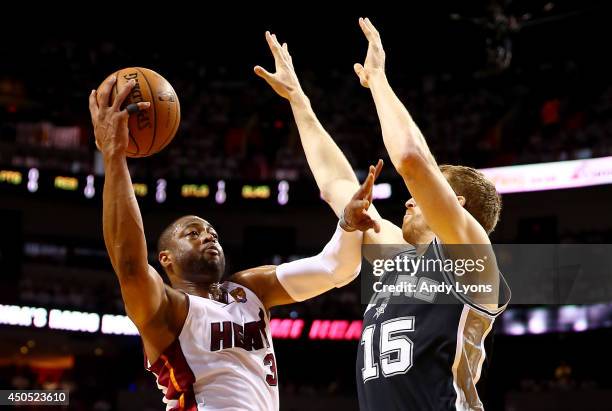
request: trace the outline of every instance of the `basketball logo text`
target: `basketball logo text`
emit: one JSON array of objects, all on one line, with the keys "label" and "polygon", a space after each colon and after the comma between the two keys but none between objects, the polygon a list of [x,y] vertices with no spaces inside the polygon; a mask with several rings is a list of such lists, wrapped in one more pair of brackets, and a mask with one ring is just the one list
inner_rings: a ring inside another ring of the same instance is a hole
[{"label": "basketball logo text", "polygon": [[[138,73],[130,73],[123,76],[128,81],[132,79],[136,82],[129,96],[129,103],[138,103],[143,101],[143,98],[138,77]],[[137,114],[137,126],[139,130],[152,127],[150,120],[149,115],[147,110],[140,110]]]}]

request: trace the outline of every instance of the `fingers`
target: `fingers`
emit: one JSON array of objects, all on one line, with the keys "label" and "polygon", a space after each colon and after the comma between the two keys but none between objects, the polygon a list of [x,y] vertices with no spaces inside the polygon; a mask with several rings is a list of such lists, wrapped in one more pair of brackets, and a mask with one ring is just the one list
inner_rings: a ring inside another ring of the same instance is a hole
[{"label": "fingers", "polygon": [[130,113],[129,113],[127,109],[125,109],[120,111],[116,114],[119,120],[119,126],[127,128],[128,126],[128,121]]},{"label": "fingers", "polygon": [[147,110],[151,107],[151,103],[149,102],[141,102],[137,103],[128,104],[124,110],[129,114],[127,115],[136,114],[141,111]]},{"label": "fingers", "polygon": [[120,111],[120,108],[125,100],[132,90],[132,89],[136,83],[134,79],[131,79],[125,84],[115,97],[111,108],[115,111]]},{"label": "fingers", "polygon": [[99,87],[97,93],[97,104],[100,109],[109,107],[109,98],[112,90],[117,80],[116,74],[113,74],[106,79]]},{"label": "fingers", "polygon": [[359,18],[359,23],[360,27],[362,30],[368,41],[372,41],[374,40],[372,31],[371,30],[366,23],[364,18]]},{"label": "fingers", "polygon": [[376,220],[372,219],[369,215],[364,209],[362,212],[361,221],[357,223],[356,223],[355,227],[361,230],[362,231],[366,231],[369,229],[374,229],[375,233],[379,233],[381,228],[380,223]]},{"label": "fingers", "polygon": [[361,78],[362,74],[364,71],[364,69],[362,65],[358,63],[355,63],[353,67],[355,72],[357,75],[357,76]]},{"label": "fingers", "polygon": [[364,183],[364,191],[366,195],[371,195],[375,179],[375,168],[371,165],[370,168],[368,175],[365,182]]},{"label": "fingers", "polygon": [[380,44],[381,42],[380,35],[377,29],[376,29],[368,18],[359,18],[359,24],[366,38],[369,42],[374,43]]},{"label": "fingers", "polygon": [[268,30],[265,35],[270,49],[272,52],[278,70],[278,65],[281,61],[285,63],[292,68],[292,58],[289,52],[287,43],[280,44],[275,34],[271,34]]},{"label": "fingers", "polygon": [[283,43],[282,48],[284,55],[292,67],[292,58],[289,52],[287,42]]},{"label": "fingers", "polygon": [[380,223],[376,220],[373,220],[373,227],[372,227],[376,233],[380,233],[381,229]]},{"label": "fingers", "polygon": [[373,182],[374,176],[372,173],[368,173],[368,175],[366,179],[354,196],[355,199],[364,199],[368,197],[369,193],[371,190]]},{"label": "fingers", "polygon": [[280,49],[282,48],[275,34],[271,34],[271,37],[275,45],[278,49]]},{"label": "fingers", "polygon": [[355,206],[363,209],[361,210],[365,213],[367,209],[368,209],[370,205],[370,201],[366,200],[367,199],[364,199],[360,200],[356,200],[355,202]]},{"label": "fingers", "polygon": [[92,120],[92,122],[94,121],[97,115],[98,111],[98,105],[96,99],[96,90],[92,90],[89,96],[89,108]]},{"label": "fingers", "polygon": [[371,201],[373,200],[373,196],[374,176],[374,171],[370,169],[370,172],[368,176],[369,177],[366,181],[366,185],[364,189],[364,194],[365,198]]},{"label": "fingers", "polygon": [[369,18],[365,18],[364,21],[367,26],[371,32],[375,35],[376,38],[380,39],[380,36],[378,31],[375,27],[371,22]]},{"label": "fingers", "polygon": [[[373,187],[376,180],[380,174],[382,169],[383,164],[384,164],[382,159],[379,159],[376,166],[369,165],[369,170],[368,179],[366,179],[367,185],[364,189],[364,197],[371,201],[372,201],[373,197]],[[364,186],[366,185],[364,182]]]},{"label": "fingers", "polygon": [[355,72],[357,75],[360,81],[360,83],[363,87],[368,88],[369,88],[369,86],[364,68],[361,64],[357,63],[355,63],[353,67]]},{"label": "fingers", "polygon": [[272,34],[271,35],[269,31],[265,31],[265,36],[266,40],[275,60],[275,62],[279,62],[278,61],[281,57],[280,53],[281,47],[277,40],[276,41],[276,36]]},{"label": "fingers", "polygon": [[374,170],[374,178],[375,180],[379,177],[382,170],[383,164],[384,166],[384,161],[381,159],[379,159],[377,164]]},{"label": "fingers", "polygon": [[260,66],[255,66],[254,69],[255,74],[267,81],[269,84],[272,79],[273,75],[269,72]]},{"label": "fingers", "polygon": [[371,196],[374,183],[376,179],[380,174],[384,163],[382,159],[379,159],[376,167],[370,165],[368,174],[364,182],[356,193],[353,198],[356,199],[371,199]]}]

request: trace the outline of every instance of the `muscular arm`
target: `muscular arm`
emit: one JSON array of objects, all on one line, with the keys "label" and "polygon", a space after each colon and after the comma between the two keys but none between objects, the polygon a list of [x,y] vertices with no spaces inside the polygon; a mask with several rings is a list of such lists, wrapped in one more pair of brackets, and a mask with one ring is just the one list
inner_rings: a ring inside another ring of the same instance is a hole
[{"label": "muscular arm", "polygon": [[103,224],[104,240],[115,272],[119,280],[122,295],[127,313],[131,320],[140,328],[146,325],[163,308],[167,301],[163,280],[153,268],[148,265],[147,254],[147,248],[141,215],[134,192],[125,157],[105,158],[105,180],[103,194]]},{"label": "muscular arm", "polygon": [[388,82],[384,70],[384,61],[385,57],[379,34],[368,19],[360,19],[360,25],[369,42],[368,53],[364,66],[355,65],[355,70],[363,85],[370,88],[382,128],[384,144],[396,169],[403,179],[408,189],[419,206],[428,225],[443,243],[450,244],[470,243],[475,244],[485,244],[490,242],[486,233],[480,225],[462,206],[459,200],[439,168],[422,134],[405,107],[395,94]]},{"label": "muscular arm", "polygon": [[[255,73],[266,80],[277,93],[289,101],[308,163],[323,198],[330,206],[336,215],[340,216],[345,206],[359,187],[358,180],[347,159],[317,118],[308,98],[301,88],[300,84],[294,69],[292,59],[286,43],[281,46],[274,35],[266,34],[266,38],[275,60],[276,70],[274,74],[268,72],[259,66],[255,67]],[[381,229],[379,233],[369,230],[364,235],[364,243],[395,244],[404,244],[401,229],[387,220],[383,220],[373,205],[368,211],[373,218],[381,223]]]},{"label": "muscular arm", "polygon": [[291,109],[298,128],[302,145],[310,168],[314,176],[323,198],[330,206],[336,215],[339,217],[344,207],[359,186],[358,180],[347,159],[317,118],[306,95],[300,90],[290,96]]},{"label": "muscular arm", "polygon": [[[115,272],[118,277],[127,314],[139,329],[144,339],[149,334],[153,335],[153,345],[159,347],[164,342],[159,335],[165,330],[176,328],[168,315],[170,306],[180,306],[180,302],[174,300],[172,305],[169,299],[177,300],[181,297],[168,291],[158,273],[147,263],[147,248],[141,215],[134,192],[126,160],[125,151],[128,141],[128,112],[119,108],[135,83],[129,81],[119,92],[113,104],[109,106],[109,97],[116,80],[115,76],[111,76],[103,82],[97,91],[93,90],[88,100],[97,144],[104,158],[105,178],[103,193],[103,228],[104,240]],[[142,110],[149,108],[149,103],[139,103],[138,108]],[[153,323],[157,324],[153,333],[147,332]]]}]

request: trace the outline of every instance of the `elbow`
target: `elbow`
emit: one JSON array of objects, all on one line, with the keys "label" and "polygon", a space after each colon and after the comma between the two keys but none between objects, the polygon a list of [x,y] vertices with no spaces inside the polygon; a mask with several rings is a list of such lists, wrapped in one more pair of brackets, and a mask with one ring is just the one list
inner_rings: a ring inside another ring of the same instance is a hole
[{"label": "elbow", "polygon": [[148,264],[143,265],[143,264],[133,259],[129,258],[130,259],[120,259],[112,262],[113,267],[114,267],[116,274],[119,279],[120,283],[136,280],[142,277],[147,271]]},{"label": "elbow", "polygon": [[350,180],[350,179],[339,178],[330,180],[320,185],[320,198],[336,211],[337,207],[340,213],[344,208],[346,204],[351,197],[353,192],[359,188],[359,182]]},{"label": "elbow", "polygon": [[409,179],[413,177],[422,170],[429,165],[428,155],[420,149],[416,148],[411,149],[406,151],[401,155],[397,169],[398,173],[405,179]]},{"label": "elbow", "polygon": [[328,184],[325,186],[321,187],[320,192],[320,198],[328,204],[331,204],[332,200],[332,192]]}]

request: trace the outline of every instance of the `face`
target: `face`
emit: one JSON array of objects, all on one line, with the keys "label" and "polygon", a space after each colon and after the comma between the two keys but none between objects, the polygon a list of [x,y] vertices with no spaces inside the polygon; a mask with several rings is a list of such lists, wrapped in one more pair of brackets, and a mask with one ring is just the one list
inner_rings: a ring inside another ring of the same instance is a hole
[{"label": "face", "polygon": [[219,242],[219,238],[217,233],[210,223],[198,217],[187,217],[177,223],[173,239],[172,261],[175,266],[174,272],[187,280],[207,283],[218,282],[222,277],[225,267],[225,259],[223,250]]},{"label": "face", "polygon": [[416,245],[420,238],[430,230],[425,220],[420,208],[416,203],[414,199],[411,198],[405,203],[406,211],[402,224],[402,233],[405,240],[411,244]]}]

